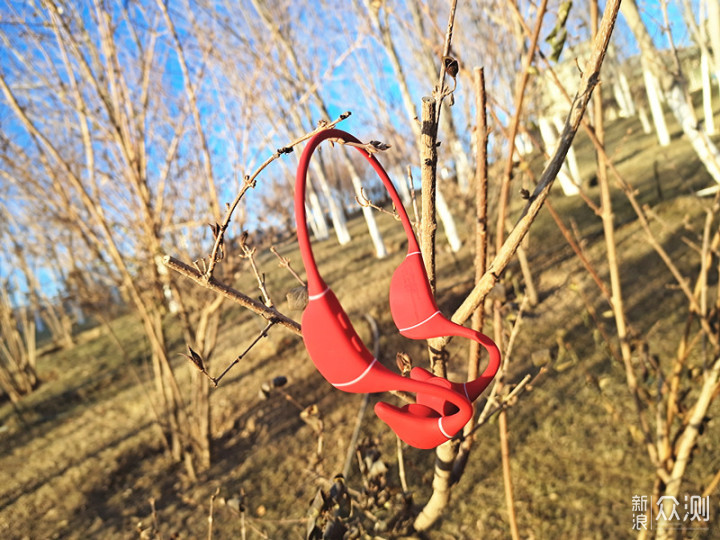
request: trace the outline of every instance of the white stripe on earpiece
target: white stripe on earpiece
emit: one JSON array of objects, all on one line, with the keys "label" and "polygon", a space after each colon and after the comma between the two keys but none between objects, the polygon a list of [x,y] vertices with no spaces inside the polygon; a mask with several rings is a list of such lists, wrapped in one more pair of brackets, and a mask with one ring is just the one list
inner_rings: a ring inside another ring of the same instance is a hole
[{"label": "white stripe on earpiece", "polygon": [[438,426],[442,434],[448,439],[452,439],[452,436],[447,433],[444,429],[442,425],[442,421],[443,417],[439,417],[438,420]]},{"label": "white stripe on earpiece", "polygon": [[309,300],[316,300],[323,297],[330,289],[328,288],[330,287],[326,287],[325,290],[318,294],[314,295],[309,295]]},{"label": "white stripe on earpiece", "polygon": [[414,329],[424,324],[437,315],[441,313],[439,310],[421,322],[406,328],[403,328],[399,329],[399,332],[402,332]]},{"label": "white stripe on earpiece", "polygon": [[352,385],[358,382],[364,378],[370,371],[376,362],[378,361],[376,357],[373,360],[363,372],[362,374],[353,380],[345,383],[332,383],[334,387],[338,388]]}]

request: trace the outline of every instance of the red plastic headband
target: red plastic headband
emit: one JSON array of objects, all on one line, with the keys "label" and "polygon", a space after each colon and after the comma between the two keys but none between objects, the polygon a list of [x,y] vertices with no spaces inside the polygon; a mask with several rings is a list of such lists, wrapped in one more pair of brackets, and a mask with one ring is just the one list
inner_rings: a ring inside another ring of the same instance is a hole
[{"label": "red plastic headband", "polygon": [[388,191],[399,215],[408,239],[408,252],[405,259],[394,272],[391,282],[389,299],[392,317],[401,334],[412,339],[425,339],[444,336],[461,336],[478,342],[489,352],[489,363],[482,375],[473,381],[465,383],[452,383],[421,368],[414,368],[407,379],[384,367],[368,350],[360,340],[335,295],[320,275],[312,252],[306,219],[305,200],[307,174],[310,160],[317,146],[326,139],[339,139],[346,142],[361,144],[355,137],[341,130],[331,129],[319,133],[310,139],[302,154],[296,176],[295,210],[299,245],[307,276],[309,301],[302,318],[302,334],[308,353],[322,376],[335,387],[346,392],[361,393],[400,390],[416,393],[416,403],[399,408],[381,401],[375,405],[376,414],[392,428],[403,441],[418,448],[433,448],[456,435],[473,415],[472,403],[489,384],[499,368],[500,354],[493,341],[481,333],[453,323],[442,315],[433,297],[418,244],[405,209],[388,175],[374,156],[360,147],[355,147],[368,160]]}]

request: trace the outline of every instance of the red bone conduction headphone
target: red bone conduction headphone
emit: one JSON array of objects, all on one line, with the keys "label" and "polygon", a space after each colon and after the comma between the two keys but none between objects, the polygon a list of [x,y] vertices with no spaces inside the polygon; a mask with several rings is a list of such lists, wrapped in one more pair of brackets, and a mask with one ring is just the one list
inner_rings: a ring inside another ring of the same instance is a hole
[{"label": "red bone conduction headphone", "polygon": [[336,388],[351,393],[370,393],[397,390],[416,393],[416,403],[398,407],[382,402],[376,403],[375,412],[402,440],[412,446],[425,449],[434,448],[457,434],[473,415],[472,403],[490,383],[499,368],[500,354],[495,342],[481,333],[454,323],[442,316],[433,296],[417,241],[405,209],[388,175],[375,157],[362,148],[356,147],[370,163],[385,185],[398,212],[408,240],[408,252],[406,258],[395,271],[391,281],[389,299],[392,317],[401,335],[416,340],[447,336],[460,336],[477,341],[489,352],[488,368],[477,379],[464,383],[453,383],[418,367],[411,369],[410,378],[402,377],[383,366],[362,343],[335,295],[319,274],[311,248],[306,218],[305,199],[307,172],[312,154],[323,140],[332,139],[361,144],[353,135],[337,129],[328,129],[317,134],[310,139],[301,156],[296,178],[295,209],[299,244],[308,282],[309,303],[302,316],[302,334],[306,348],[317,369]]}]

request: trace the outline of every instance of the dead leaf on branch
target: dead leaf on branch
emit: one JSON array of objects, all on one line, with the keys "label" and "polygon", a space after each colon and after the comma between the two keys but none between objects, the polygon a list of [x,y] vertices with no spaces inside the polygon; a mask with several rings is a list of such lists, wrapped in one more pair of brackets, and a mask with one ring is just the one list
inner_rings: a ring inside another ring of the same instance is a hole
[{"label": "dead leaf on branch", "polygon": [[370,146],[376,151],[383,151],[388,150],[391,146],[390,144],[382,142],[380,141],[372,140],[367,144]]},{"label": "dead leaf on branch", "polygon": [[444,56],[443,59],[446,74],[455,79],[459,71],[459,65],[458,61],[454,58],[450,56]]},{"label": "dead leaf on branch", "polygon": [[413,366],[412,358],[407,354],[403,352],[398,352],[396,355],[396,363],[399,370],[404,377],[408,377]]},{"label": "dead leaf on branch", "polygon": [[213,236],[214,241],[218,243],[218,238],[220,239],[218,245],[217,253],[215,258],[215,262],[221,261],[224,257],[224,235],[223,237],[224,230],[222,226],[216,222],[217,223],[211,224],[207,224],[211,229]]},{"label": "dead leaf on branch", "polygon": [[196,367],[201,373],[207,374],[203,359],[200,355],[196,352],[188,345],[188,354],[180,353],[189,359]]},{"label": "dead leaf on branch", "polygon": [[303,286],[291,288],[286,295],[288,309],[295,311],[304,310],[308,303],[309,299],[307,287]]},{"label": "dead leaf on branch", "polygon": [[222,231],[222,227],[217,222],[214,224],[208,224],[212,231],[214,240],[215,238],[216,240]]},{"label": "dead leaf on branch", "polygon": [[343,144],[347,146],[351,146],[363,149],[370,154],[375,154],[373,153],[384,151],[392,147],[390,144],[375,140],[372,140],[366,143],[358,142],[353,142],[338,138],[331,138],[327,140],[333,143]]}]

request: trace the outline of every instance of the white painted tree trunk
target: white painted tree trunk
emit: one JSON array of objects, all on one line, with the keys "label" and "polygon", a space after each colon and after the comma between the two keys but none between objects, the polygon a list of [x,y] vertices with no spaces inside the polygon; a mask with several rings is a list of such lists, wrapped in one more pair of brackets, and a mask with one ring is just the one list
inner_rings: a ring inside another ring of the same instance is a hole
[{"label": "white painted tree trunk", "polygon": [[308,213],[311,217],[310,222],[311,228],[317,240],[326,240],[329,236],[329,231],[322,207],[318,196],[314,189],[309,189],[310,211]]},{"label": "white painted tree trunk", "polygon": [[641,123],[644,134],[650,134],[652,131],[652,127],[645,108],[642,104],[638,108],[638,116]]},{"label": "white painted tree trunk", "polygon": [[319,230],[316,222],[314,218],[315,218],[313,210],[306,202],[305,208],[309,227],[315,239],[319,239]]},{"label": "white painted tree trunk", "polygon": [[[362,206],[362,213],[367,225],[370,236],[375,250],[375,254],[377,258],[381,259],[387,256],[387,250],[384,244],[382,236],[375,220],[372,208],[366,206]],[[362,200],[362,186],[361,181],[354,168],[355,167],[350,167],[349,172],[355,193],[359,200]]]},{"label": "white painted tree trunk", "polygon": [[412,199],[407,177],[399,168],[393,172],[391,177],[397,189],[403,203],[410,216]]},{"label": "white painted tree trunk", "polygon": [[163,294],[165,298],[168,309],[171,314],[175,314],[179,312],[179,307],[174,297],[170,284],[170,280],[168,268],[163,263],[163,257],[160,255],[155,255],[154,259],[159,276],[162,283]]},{"label": "white painted tree trunk", "polygon": [[619,107],[619,116],[625,118],[629,118],[635,115],[637,112],[627,78],[623,72],[617,69],[616,72],[612,87],[613,94]]},{"label": "white painted tree trunk", "polygon": [[715,128],[712,104],[712,93],[710,71],[710,61],[709,54],[704,46],[701,55],[701,72],[702,84],[703,106],[705,126],[705,130],[708,135],[713,135],[715,132]]},{"label": "white painted tree trunk", "polygon": [[645,64],[643,60],[643,76],[651,113],[656,133],[660,146],[668,146],[670,143],[670,138],[661,103],[661,91],[659,83],[656,77]]},{"label": "white painted tree trunk", "polygon": [[632,116],[629,112],[629,106],[627,102],[621,86],[617,78],[612,85],[612,89],[613,95],[618,105],[618,115],[622,118],[627,118]]},{"label": "white painted tree trunk", "polygon": [[317,161],[311,161],[311,167],[315,176],[318,180],[322,191],[327,201],[330,212],[331,219],[336,236],[340,245],[346,245],[351,239],[347,226],[345,216],[333,193],[325,176],[324,172]]},{"label": "white painted tree trunk", "polygon": [[630,117],[636,115],[636,109],[634,101],[626,75],[621,71],[620,71],[618,75],[618,82],[625,100],[627,107],[627,111]]},{"label": "white painted tree trunk", "polygon": [[515,139],[515,145],[516,151],[519,156],[525,156],[531,154],[534,149],[533,144],[531,139],[526,132],[518,133]]},{"label": "white painted tree trunk", "polygon": [[708,23],[708,32],[713,53],[714,64],[713,69],[715,74],[719,92],[720,92],[720,3],[716,0],[709,0],[706,4]]},{"label": "white painted tree trunk", "polygon": [[446,237],[453,252],[457,252],[461,248],[462,243],[458,235],[453,216],[441,191],[438,185],[436,188],[436,206],[437,212],[443,226]]},{"label": "white painted tree trunk", "polygon": [[[582,179],[577,161],[576,155],[573,147],[571,146],[566,155],[566,163],[568,166],[573,180],[578,186],[582,186]],[[552,118],[558,134],[563,132],[564,127],[564,120],[559,115]]]},{"label": "white painted tree trunk", "polygon": [[[540,117],[538,123],[541,135],[548,155],[553,155],[558,143],[558,137],[554,125],[548,118]],[[565,195],[570,196],[578,194],[579,190],[577,186],[573,181],[568,167],[565,161],[562,167],[558,174],[557,178]]]},{"label": "white painted tree trunk", "polygon": [[[468,159],[462,144],[457,135],[453,134],[450,141],[450,151],[454,159],[458,186],[460,190],[463,194],[468,194],[470,187],[470,180],[472,173]],[[447,114],[451,113],[448,111],[443,111]]]},{"label": "white painted tree trunk", "polygon": [[698,122],[694,111],[687,101],[686,96],[680,84],[676,82],[672,86],[667,94],[667,98],[668,104],[681,127],[684,133],[690,141],[693,148],[711,176],[718,183],[720,183],[720,152],[705,132],[704,130],[698,129]]}]

